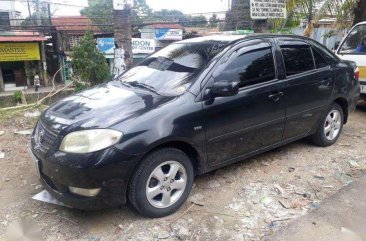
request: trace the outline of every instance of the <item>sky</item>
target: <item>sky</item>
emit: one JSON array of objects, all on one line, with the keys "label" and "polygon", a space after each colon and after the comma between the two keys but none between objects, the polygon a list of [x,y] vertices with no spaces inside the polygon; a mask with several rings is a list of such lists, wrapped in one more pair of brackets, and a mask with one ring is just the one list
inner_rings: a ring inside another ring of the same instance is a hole
[{"label": "sky", "polygon": [[[169,9],[176,9],[181,11],[187,14],[196,13],[218,12],[222,11],[226,11],[228,7],[228,0],[146,0],[147,4],[154,10]],[[70,4],[76,6],[68,6],[55,4],[51,4],[51,12],[55,12],[54,15],[57,16],[69,16],[80,15],[79,11],[82,7],[87,5],[87,0],[47,0],[50,2]],[[15,0],[15,8],[22,13],[22,16],[25,17],[28,15],[27,5],[26,1],[22,0]]]}]

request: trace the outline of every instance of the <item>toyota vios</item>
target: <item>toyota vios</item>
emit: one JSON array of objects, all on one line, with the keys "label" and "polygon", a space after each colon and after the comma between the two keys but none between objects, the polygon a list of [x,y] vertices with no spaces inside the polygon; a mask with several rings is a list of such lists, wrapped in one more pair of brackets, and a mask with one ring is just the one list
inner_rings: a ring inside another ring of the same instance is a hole
[{"label": "toyota vios", "polygon": [[253,35],[248,37],[226,36],[204,37],[182,41],[172,44],[145,59],[142,63],[130,69],[112,81],[66,98],[50,106],[40,117],[31,139],[31,153],[36,162],[41,181],[46,190],[57,199],[72,207],[88,210],[120,206],[128,201],[142,214],[149,217],[162,217],[173,213],[182,205],[190,193],[195,175],[199,175],[308,136],[319,146],[329,146],[336,142],[349,115],[354,109],[360,93],[360,86],[355,76],[355,63],[341,60],[314,40],[301,37],[280,35]]}]

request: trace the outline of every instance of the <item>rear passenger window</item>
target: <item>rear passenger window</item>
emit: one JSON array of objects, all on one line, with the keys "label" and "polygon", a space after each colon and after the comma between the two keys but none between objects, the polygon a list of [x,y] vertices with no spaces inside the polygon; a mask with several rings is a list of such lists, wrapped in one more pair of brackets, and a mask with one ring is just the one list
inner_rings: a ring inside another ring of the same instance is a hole
[{"label": "rear passenger window", "polygon": [[316,66],[317,69],[322,68],[323,68],[329,65],[326,61],[316,50],[317,49],[312,49],[313,53]]},{"label": "rear passenger window", "polygon": [[259,49],[244,53],[237,57],[216,77],[215,76],[215,81],[240,81],[240,87],[251,85],[268,81],[275,79],[275,70],[273,56],[272,52],[270,48],[266,48],[264,49]]},{"label": "rear passenger window", "polygon": [[310,47],[310,46],[303,45],[305,46],[300,45],[302,46],[283,46],[281,47],[282,53],[284,59],[286,71],[286,75],[289,76],[296,74],[302,73],[313,69],[315,68],[313,58]]}]

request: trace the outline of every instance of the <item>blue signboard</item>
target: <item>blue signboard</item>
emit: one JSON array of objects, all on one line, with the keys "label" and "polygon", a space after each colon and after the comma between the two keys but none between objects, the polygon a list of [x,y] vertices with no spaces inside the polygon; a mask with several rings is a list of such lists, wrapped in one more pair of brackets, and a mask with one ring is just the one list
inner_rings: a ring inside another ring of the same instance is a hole
[{"label": "blue signboard", "polygon": [[[133,54],[150,54],[154,52],[155,52],[155,40],[151,39],[146,39],[132,38],[132,48]],[[114,38],[98,38],[97,41],[97,47],[100,52],[104,54],[108,58],[113,58],[114,54],[115,45]]]},{"label": "blue signboard", "polygon": [[183,30],[181,29],[177,29],[161,28],[157,28],[159,29],[155,29],[155,39],[160,40],[182,40],[183,34]]},{"label": "blue signboard", "polygon": [[104,54],[108,55],[110,54],[114,54],[115,43],[114,42],[114,38],[98,38],[97,41],[97,46],[98,50]]}]

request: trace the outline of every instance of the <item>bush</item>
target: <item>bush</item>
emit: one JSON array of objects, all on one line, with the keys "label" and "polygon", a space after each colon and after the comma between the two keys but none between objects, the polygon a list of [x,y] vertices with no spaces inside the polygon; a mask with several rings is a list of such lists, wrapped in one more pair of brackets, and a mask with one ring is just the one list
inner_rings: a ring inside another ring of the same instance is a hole
[{"label": "bush", "polygon": [[95,42],[93,35],[91,31],[87,31],[83,38],[80,41],[79,45],[73,48],[72,56],[72,60],[73,68],[74,72],[80,77],[81,81],[89,83],[91,85],[95,85],[103,82],[104,81],[109,80],[111,76],[109,72],[109,68],[106,59],[103,54],[98,51],[96,47]]},{"label": "bush", "polygon": [[78,81],[74,81],[74,87],[75,87],[74,89],[76,93],[80,92],[84,90],[88,87],[85,83],[82,83]]},{"label": "bush", "polygon": [[13,99],[15,103],[21,103],[22,101],[22,92],[20,91],[15,91],[13,94]]}]

